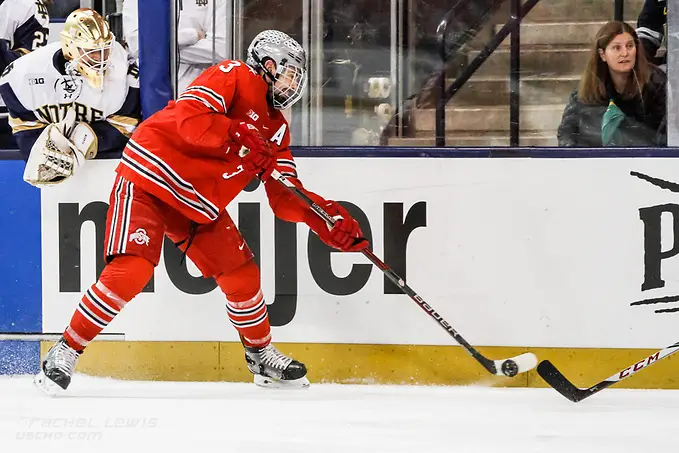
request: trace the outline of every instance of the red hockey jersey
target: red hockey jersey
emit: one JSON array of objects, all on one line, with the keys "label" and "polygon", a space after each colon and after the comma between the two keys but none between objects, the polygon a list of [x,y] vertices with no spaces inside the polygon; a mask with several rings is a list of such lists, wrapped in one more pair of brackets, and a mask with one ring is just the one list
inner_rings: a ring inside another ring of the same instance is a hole
[{"label": "red hockey jersey", "polygon": [[[219,214],[245,187],[253,177],[244,172],[238,152],[240,147],[228,137],[231,121],[245,121],[256,126],[265,139],[269,140],[280,172],[301,187],[297,179],[296,166],[289,149],[290,137],[288,124],[281,112],[268,105],[267,100],[268,85],[254,70],[241,61],[225,61],[206,70],[174,101],[142,123],[136,130],[128,143],[116,171],[126,179],[177,209],[187,217],[199,223],[208,223],[216,219]],[[272,181],[264,185],[274,214],[283,219],[294,222],[304,221],[309,209],[278,182]],[[307,191],[317,202],[323,199]]]}]

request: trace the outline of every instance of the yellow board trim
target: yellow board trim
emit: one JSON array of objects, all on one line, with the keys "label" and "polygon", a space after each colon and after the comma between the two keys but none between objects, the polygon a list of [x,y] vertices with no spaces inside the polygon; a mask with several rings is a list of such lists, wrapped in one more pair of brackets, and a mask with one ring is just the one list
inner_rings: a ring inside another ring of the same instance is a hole
[{"label": "yellow board trim", "polygon": [[[482,385],[504,387],[548,387],[534,371],[512,378],[491,376],[459,346],[448,346],[278,343],[277,347],[284,353],[299,359],[307,365],[309,380],[318,383],[441,385]],[[77,371],[85,374],[135,380],[250,382],[253,378],[247,369],[241,343],[232,342],[98,342],[94,341],[78,361]],[[534,352],[540,360],[549,358],[575,384],[582,387],[591,386],[656,351],[649,349],[600,349],[489,347],[480,347],[479,351],[490,358],[510,357],[525,352]],[[672,356],[616,385],[621,388],[679,389],[679,356]],[[40,352],[44,355],[52,343],[43,341]]]}]

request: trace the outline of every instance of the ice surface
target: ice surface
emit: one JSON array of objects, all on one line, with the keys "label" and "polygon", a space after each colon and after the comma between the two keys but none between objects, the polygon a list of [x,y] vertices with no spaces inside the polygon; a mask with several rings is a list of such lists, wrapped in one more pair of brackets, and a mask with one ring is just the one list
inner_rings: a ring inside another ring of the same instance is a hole
[{"label": "ice surface", "polygon": [[252,384],[140,382],[111,380],[77,375],[67,395],[57,398],[47,397],[34,388],[30,377],[0,377],[0,452],[115,452],[119,453],[156,452],[232,452],[301,453],[312,452],[373,453],[384,452],[525,453],[530,452],[575,453],[678,452],[679,440],[675,430],[679,414],[679,392],[609,389],[577,405],[568,401],[550,389],[511,389],[476,387],[434,387],[313,384],[308,390],[272,390],[258,388]]}]

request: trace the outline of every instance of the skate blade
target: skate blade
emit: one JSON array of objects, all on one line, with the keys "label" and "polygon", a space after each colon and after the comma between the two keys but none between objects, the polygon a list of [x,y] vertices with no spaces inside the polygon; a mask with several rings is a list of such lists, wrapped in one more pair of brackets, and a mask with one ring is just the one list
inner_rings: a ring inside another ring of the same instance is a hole
[{"label": "skate blade", "polygon": [[48,378],[46,376],[42,370],[34,377],[33,381],[35,386],[48,395],[53,397],[58,396],[64,394],[65,390],[55,383]]},{"label": "skate blade", "polygon": [[265,388],[288,389],[294,389],[307,388],[311,385],[306,376],[295,380],[279,380],[263,376],[256,374],[254,377],[254,383],[258,386]]}]

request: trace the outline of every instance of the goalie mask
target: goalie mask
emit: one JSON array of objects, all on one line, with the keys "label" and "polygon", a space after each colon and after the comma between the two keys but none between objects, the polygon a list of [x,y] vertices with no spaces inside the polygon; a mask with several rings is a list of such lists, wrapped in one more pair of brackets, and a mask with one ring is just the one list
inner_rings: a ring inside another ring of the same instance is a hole
[{"label": "goalie mask", "polygon": [[92,87],[101,89],[103,86],[104,76],[110,60],[111,49],[115,39],[110,30],[109,25],[103,17],[94,10],[86,8],[74,10],[67,18],[60,36],[62,51],[65,57],[69,61],[68,66],[86,79]]},{"label": "goalie mask", "polygon": [[[285,33],[274,30],[267,30],[258,34],[251,43],[247,52],[247,64],[256,69],[263,71],[265,79],[269,85],[271,102],[274,108],[282,110],[292,106],[302,97],[307,83],[307,73],[306,52],[297,42]],[[268,61],[275,63],[275,72],[271,72],[266,66]]]}]

